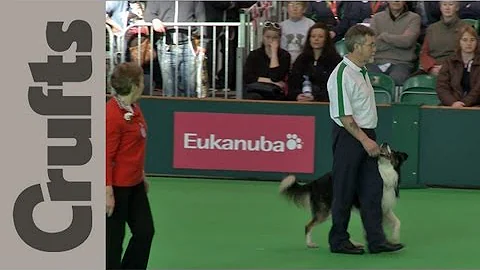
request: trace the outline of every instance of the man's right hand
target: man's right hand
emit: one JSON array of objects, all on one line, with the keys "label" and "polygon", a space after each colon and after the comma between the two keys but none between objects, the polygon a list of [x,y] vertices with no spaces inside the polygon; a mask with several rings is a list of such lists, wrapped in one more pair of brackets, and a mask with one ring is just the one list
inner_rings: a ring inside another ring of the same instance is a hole
[{"label": "man's right hand", "polygon": [[156,32],[165,32],[165,27],[163,23],[158,19],[153,19],[152,21],[153,27]]},{"label": "man's right hand", "polygon": [[377,157],[380,153],[380,148],[378,144],[373,140],[367,137],[362,143],[363,146],[366,151],[369,155],[371,157]]}]

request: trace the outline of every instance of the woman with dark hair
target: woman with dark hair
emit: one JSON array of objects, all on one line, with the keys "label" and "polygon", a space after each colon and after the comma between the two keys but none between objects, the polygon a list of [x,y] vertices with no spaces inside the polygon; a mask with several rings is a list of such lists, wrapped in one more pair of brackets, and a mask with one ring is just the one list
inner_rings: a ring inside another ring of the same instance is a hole
[{"label": "woman with dark hair", "polygon": [[244,80],[246,92],[246,99],[264,99],[275,100],[284,99],[285,95],[283,93],[285,86],[285,80],[288,74],[291,60],[290,54],[285,50],[280,47],[281,27],[277,22],[265,21],[263,31],[263,41],[261,47],[249,53],[244,68]]},{"label": "woman with dark hair", "polygon": [[[311,27],[308,32],[303,52],[299,56],[294,63],[288,81],[288,100],[307,101],[315,101],[328,102],[329,100],[327,89],[327,82],[331,73],[342,59],[336,50],[332,39],[329,34],[329,30],[326,24],[319,22]],[[312,95],[306,95],[302,93],[303,82],[307,79],[312,83]]]},{"label": "woman with dark hair", "polygon": [[444,62],[437,78],[437,85],[436,90],[441,101],[442,105],[457,108],[476,106],[480,106],[480,53],[479,38],[474,28],[469,25],[465,25],[460,31],[457,40],[457,47],[454,54]]},{"label": "woman with dark hair", "polygon": [[[106,269],[147,269],[151,245],[154,233],[153,219],[147,195],[148,185],[145,178],[144,167],[147,125],[137,101],[141,96],[144,86],[143,70],[140,66],[132,62],[118,64],[111,75],[111,83],[113,96],[106,104],[106,239]],[[129,227],[132,235],[122,260],[122,254],[126,223]]]}]

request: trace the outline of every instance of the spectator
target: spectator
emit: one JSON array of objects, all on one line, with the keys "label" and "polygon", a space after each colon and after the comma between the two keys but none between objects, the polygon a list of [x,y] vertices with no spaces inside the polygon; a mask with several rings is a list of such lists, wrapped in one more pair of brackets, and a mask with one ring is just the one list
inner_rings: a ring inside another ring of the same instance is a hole
[{"label": "spectator", "polygon": [[368,18],[364,19],[363,24],[369,26],[374,15],[378,13],[379,12],[383,11],[387,8],[388,4],[387,2],[383,1],[367,1],[370,2],[371,12],[371,16]]},{"label": "spectator", "polygon": [[288,19],[279,23],[282,29],[281,44],[281,48],[289,52],[291,56],[291,63],[293,63],[298,56],[302,51],[305,44],[306,40],[307,33],[309,29],[315,22],[312,20],[304,16],[306,8],[306,2],[296,1],[289,1],[287,9],[288,15]]},{"label": "spectator", "polygon": [[[255,1],[204,1],[206,16],[206,21],[211,22],[239,22],[240,18],[240,10],[243,8],[248,8],[255,4]],[[226,48],[228,43],[228,81],[227,88],[234,90],[235,88],[236,68],[236,49],[238,45],[238,31],[237,27],[229,27],[229,38],[227,42],[225,41],[226,27],[216,27],[217,59],[219,51],[222,55],[222,59],[226,59]],[[217,70],[213,72],[212,76],[209,76],[209,84],[212,85],[213,81],[211,80],[215,80],[215,87],[222,90],[225,86],[225,61],[221,67],[217,60],[216,65]],[[208,72],[212,72],[213,64],[213,27],[208,27],[207,35],[209,40],[207,49],[208,59],[207,57]]]},{"label": "spectator", "polygon": [[443,64],[437,79],[437,92],[442,105],[457,108],[476,106],[480,105],[480,50],[478,34],[472,26],[467,25],[462,28],[456,41],[457,48],[454,55],[450,56]]},{"label": "spectator", "polygon": [[331,9],[337,19],[337,24],[330,33],[332,38],[334,42],[336,42],[343,39],[345,34],[349,28],[359,23],[361,23],[366,19],[371,17],[372,11],[370,3],[367,1],[328,1]]},{"label": "spectator", "polygon": [[393,1],[388,3],[387,9],[374,15],[371,24],[371,28],[376,32],[376,46],[377,46],[374,63],[366,65],[370,72],[384,73],[392,77],[396,85],[403,85],[404,82],[414,70],[414,63],[417,59],[416,51],[416,41],[420,32],[420,16],[413,12],[409,11],[405,1]]},{"label": "spectator", "polygon": [[119,35],[123,34],[123,32],[128,24],[129,5],[129,1],[105,1],[106,13],[106,24],[110,26],[114,34]]},{"label": "spectator", "polygon": [[263,31],[263,39],[261,47],[249,53],[244,66],[244,79],[246,95],[246,99],[284,99],[285,81],[289,71],[291,59],[290,54],[285,50],[280,47],[281,28],[279,24],[275,22],[265,21]]},{"label": "spectator", "polygon": [[[197,29],[193,29],[190,36],[187,27],[178,27],[178,34],[176,29],[167,29],[162,22],[205,22],[205,14],[204,3],[200,1],[148,1],[144,16],[145,22],[152,22],[155,31],[163,34],[162,38],[157,42],[157,49],[160,67],[162,74],[163,87],[164,95],[169,96],[176,95],[178,89],[178,95],[191,97],[196,95],[196,53],[200,48],[195,49],[193,42],[193,35],[199,34]],[[204,48],[203,43],[199,46]]]},{"label": "spectator", "polygon": [[[336,51],[334,44],[329,34],[328,26],[322,22],[318,22],[311,27],[307,34],[306,43],[302,53],[294,63],[288,81],[288,99],[300,101],[315,101],[328,102],[327,82],[331,73],[342,59]],[[312,96],[305,96],[302,92],[302,86],[305,79],[307,75],[312,84]]]},{"label": "spectator", "polygon": [[332,5],[329,2],[331,1],[309,1],[307,5],[307,8],[305,12],[305,16],[311,19],[315,22],[322,22],[326,24],[329,29],[333,29],[337,24],[337,18],[334,14],[331,8]]},{"label": "spectator", "polygon": [[426,32],[428,26],[440,20],[441,13],[440,12],[439,5],[438,1],[416,1],[412,3],[412,7],[410,10],[420,15],[421,19],[421,29],[419,37],[417,41],[418,43],[423,44]]},{"label": "spectator", "polygon": [[466,24],[458,17],[459,5],[457,1],[441,1],[440,4],[441,20],[430,25],[427,29],[425,39],[422,45],[422,48],[420,54],[420,64],[422,71],[418,73],[427,73],[431,75],[437,76],[442,66],[442,62],[450,56],[455,51],[457,37],[459,29]]},{"label": "spectator", "polygon": [[478,1],[463,1],[459,2],[460,7],[459,10],[459,17],[462,19],[474,19],[478,20],[480,17],[480,2]]}]

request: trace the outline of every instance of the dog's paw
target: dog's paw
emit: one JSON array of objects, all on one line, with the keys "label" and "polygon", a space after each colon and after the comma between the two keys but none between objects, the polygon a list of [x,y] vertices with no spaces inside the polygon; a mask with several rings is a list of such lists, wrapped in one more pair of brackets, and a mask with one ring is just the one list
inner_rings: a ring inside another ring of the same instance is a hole
[{"label": "dog's paw", "polygon": [[393,244],[399,244],[400,242],[400,241],[399,237],[391,237],[390,242]]},{"label": "dog's paw", "polygon": [[315,243],[311,242],[307,242],[307,244],[306,244],[308,248],[318,248],[319,246]]},{"label": "dog's paw", "polygon": [[390,241],[395,244],[400,243],[400,233],[398,229],[395,229],[392,234],[390,238],[391,238]]}]

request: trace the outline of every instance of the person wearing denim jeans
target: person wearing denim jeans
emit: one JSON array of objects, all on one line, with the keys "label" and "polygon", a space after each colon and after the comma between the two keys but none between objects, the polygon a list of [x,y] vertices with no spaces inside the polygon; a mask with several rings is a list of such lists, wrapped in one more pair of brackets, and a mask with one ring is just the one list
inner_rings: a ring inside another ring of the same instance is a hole
[{"label": "person wearing denim jeans", "polygon": [[[205,22],[205,8],[203,1],[149,1],[147,3],[144,18],[146,22],[151,22],[155,31],[163,35],[157,43],[157,49],[162,76],[164,96],[181,96],[196,97],[196,71],[197,61],[196,50],[193,45],[193,37],[198,35],[199,29],[192,27],[190,32],[187,27],[180,26],[176,29],[165,27],[164,22],[176,22],[180,23],[199,22]],[[204,47],[202,43],[199,47]]]},{"label": "person wearing denim jeans", "polygon": [[157,50],[159,53],[159,60],[163,81],[163,91],[165,96],[180,96],[195,97],[196,95],[195,89],[196,85],[196,76],[192,76],[196,71],[196,54],[191,41],[182,41],[177,44],[168,44],[166,37],[164,35],[157,43]]}]

